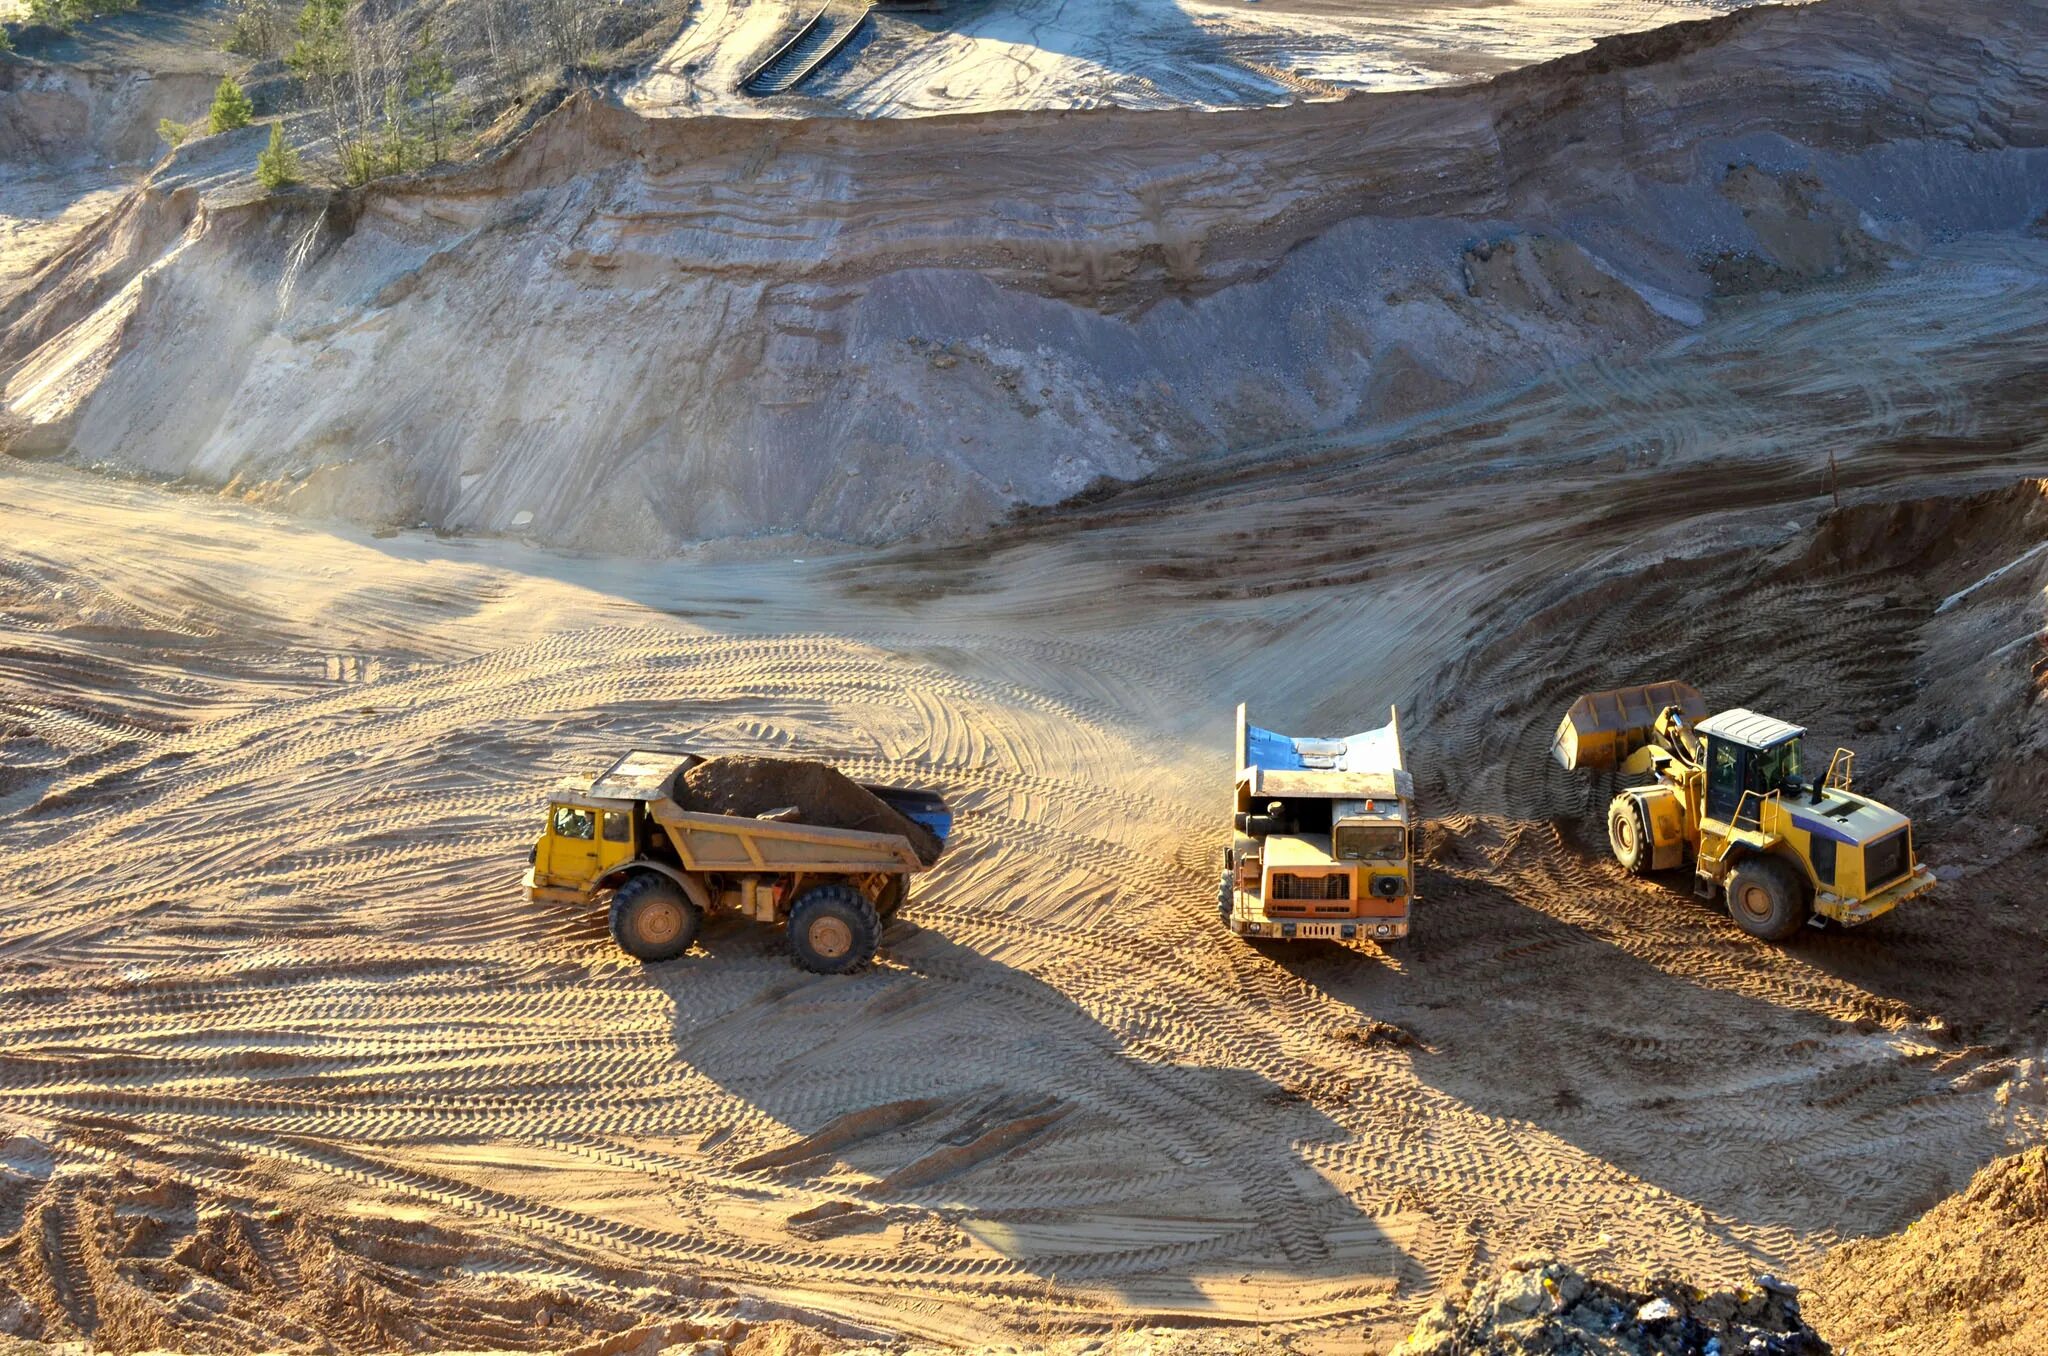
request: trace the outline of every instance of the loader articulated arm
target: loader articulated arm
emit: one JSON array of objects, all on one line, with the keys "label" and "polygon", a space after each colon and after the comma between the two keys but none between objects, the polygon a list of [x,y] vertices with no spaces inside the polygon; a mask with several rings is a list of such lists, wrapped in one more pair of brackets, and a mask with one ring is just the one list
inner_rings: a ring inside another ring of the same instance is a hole
[{"label": "loader articulated arm", "polygon": [[1552,751],[1557,763],[1569,770],[1610,771],[1615,770],[1644,771],[1646,766],[1623,767],[1644,749],[1660,749],[1688,766],[1698,767],[1701,755],[1698,738],[1691,727],[1709,715],[1704,697],[1694,688],[1682,682],[1667,681],[1591,694],[1576,700],[1563,719],[1553,740]]}]

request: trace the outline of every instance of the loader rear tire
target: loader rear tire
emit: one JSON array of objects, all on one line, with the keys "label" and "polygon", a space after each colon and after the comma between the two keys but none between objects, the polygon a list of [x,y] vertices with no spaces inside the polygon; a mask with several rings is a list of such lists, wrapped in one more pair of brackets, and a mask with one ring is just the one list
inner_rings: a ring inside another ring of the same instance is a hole
[{"label": "loader rear tire", "polygon": [[1620,865],[1632,875],[1642,876],[1648,872],[1653,858],[1653,850],[1647,819],[1640,801],[1635,796],[1623,795],[1615,798],[1610,806],[1608,827],[1612,852]]},{"label": "loader rear tire", "polygon": [[1807,922],[1810,912],[1803,883],[1789,865],[1772,857],[1749,857],[1734,865],[1724,886],[1729,915],[1743,931],[1762,940],[1780,943],[1796,935]]},{"label": "loader rear tire", "polygon": [[801,968],[817,974],[844,974],[863,968],[874,958],[882,926],[874,905],[858,891],[844,884],[819,886],[806,892],[791,908],[787,924],[788,941],[794,959]]},{"label": "loader rear tire", "polygon": [[693,945],[702,926],[702,912],[673,881],[648,871],[630,876],[615,893],[610,908],[610,931],[617,944],[627,953],[644,962],[659,962],[680,956]]}]

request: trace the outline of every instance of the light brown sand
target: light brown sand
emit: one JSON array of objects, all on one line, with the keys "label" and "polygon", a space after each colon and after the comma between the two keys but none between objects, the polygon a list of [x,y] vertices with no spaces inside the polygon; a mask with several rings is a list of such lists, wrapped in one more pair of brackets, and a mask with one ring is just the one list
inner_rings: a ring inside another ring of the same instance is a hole
[{"label": "light brown sand", "polygon": [[[1510,396],[1366,441],[1320,440],[1159,484],[967,547],[821,558],[732,551],[643,566],[484,541],[329,530],[186,494],[13,462],[0,471],[0,1118],[0,1316],[25,1335],[236,1351],[283,1343],[546,1347],[649,1316],[730,1315],[743,1296],[945,1342],[1021,1339],[1145,1318],[1262,1324],[1304,1342],[1397,1330],[1441,1288],[1531,1248],[1611,1269],[1674,1264],[1705,1281],[1803,1265],[1842,1237],[1896,1227],[2037,1125],[2000,1111],[2042,991],[2038,828],[2001,789],[2030,756],[2047,557],[1935,610],[2041,538],[2041,406],[2042,244],[2015,240],[1949,250],[1924,272],[1753,306],[1638,364],[1577,366]],[[691,739],[830,758],[852,774],[943,789],[959,828],[865,975],[820,979],[792,969],[773,932],[724,920],[683,960],[644,968],[614,950],[597,914],[525,905],[516,886],[545,786],[632,743]],[[1674,675],[1862,747],[1872,789],[1919,815],[1945,891],[1867,930],[1761,947],[1675,886],[1623,878],[1595,840],[1602,795],[1544,760],[1548,730],[1577,689]],[[1231,703],[1287,728],[1346,729],[1398,699],[1432,819],[1416,937],[1394,950],[1247,946],[1214,923]],[[1829,451],[1850,508],[1820,528]]]}]

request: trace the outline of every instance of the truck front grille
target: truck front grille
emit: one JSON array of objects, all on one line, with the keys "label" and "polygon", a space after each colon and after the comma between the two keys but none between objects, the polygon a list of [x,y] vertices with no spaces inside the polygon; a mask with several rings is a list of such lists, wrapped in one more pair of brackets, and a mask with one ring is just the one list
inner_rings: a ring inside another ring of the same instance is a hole
[{"label": "truck front grille", "polygon": [[1866,892],[1889,884],[1908,871],[1907,852],[1908,830],[1901,829],[1893,834],[1869,844],[1864,851],[1864,877]]},{"label": "truck front grille", "polygon": [[1346,900],[1350,899],[1349,876],[1342,874],[1315,876],[1303,876],[1290,873],[1275,872],[1272,876],[1271,898],[1277,900]]}]

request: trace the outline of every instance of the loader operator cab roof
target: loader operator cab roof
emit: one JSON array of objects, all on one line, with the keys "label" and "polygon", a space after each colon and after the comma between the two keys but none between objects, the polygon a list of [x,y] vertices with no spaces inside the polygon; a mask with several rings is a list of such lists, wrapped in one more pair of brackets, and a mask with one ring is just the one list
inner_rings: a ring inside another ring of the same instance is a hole
[{"label": "loader operator cab roof", "polygon": [[1767,749],[1804,735],[1805,729],[1780,720],[1744,709],[1739,708],[1718,714],[1695,724],[1695,730],[1755,750]]}]

